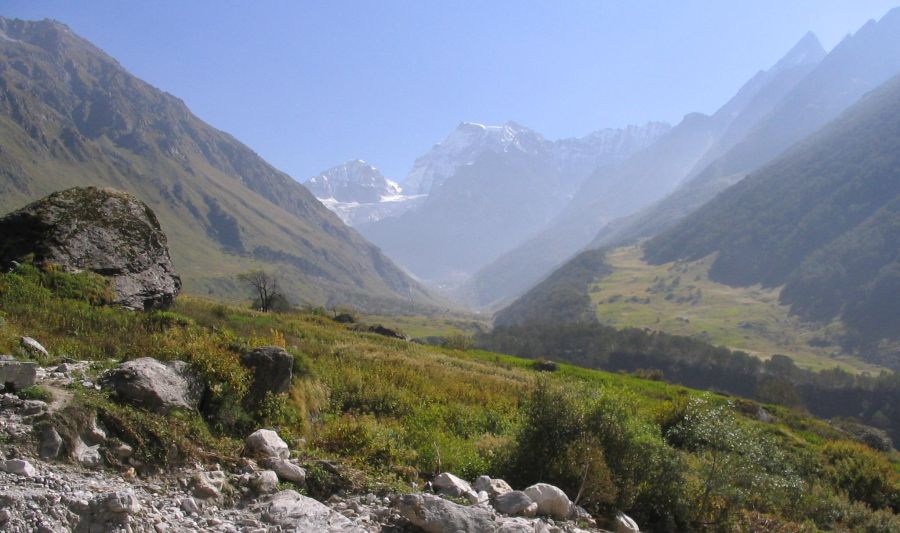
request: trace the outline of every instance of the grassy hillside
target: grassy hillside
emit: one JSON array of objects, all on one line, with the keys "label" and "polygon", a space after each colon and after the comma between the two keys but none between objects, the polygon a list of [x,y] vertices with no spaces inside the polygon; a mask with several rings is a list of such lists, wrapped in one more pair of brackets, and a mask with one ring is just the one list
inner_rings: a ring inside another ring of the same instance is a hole
[{"label": "grassy hillside", "polygon": [[[717,252],[709,273],[713,279],[734,285],[786,285],[780,297],[796,314],[823,322],[839,316],[852,327],[863,345],[873,346],[880,337],[897,338],[897,303],[898,229],[897,218],[900,184],[897,177],[900,166],[900,77],[870,94],[837,120],[766,167],[735,185],[667,232],[647,242],[645,249],[648,260],[657,265],[679,259],[695,260]],[[887,365],[897,366],[896,350],[890,350],[875,359]]]},{"label": "grassy hillside", "polygon": [[642,260],[640,246],[630,246],[613,250],[605,256],[612,272],[591,285],[589,293],[600,322],[611,326],[648,328],[675,334],[695,337],[714,344],[744,351],[765,359],[775,354],[789,354],[800,367],[815,369],[839,367],[849,371],[877,371],[878,367],[845,355],[835,339],[844,332],[839,322],[825,326],[804,321],[789,313],[789,307],[779,303],[780,288],[750,287],[733,287],[710,280],[708,272],[713,256],[695,261],[650,265]]},{"label": "grassy hillside", "polygon": [[[485,473],[506,478],[517,485],[543,480],[559,484],[571,494],[584,487],[581,503],[602,517],[620,508],[636,517],[647,530],[757,530],[763,523],[790,531],[861,528],[888,530],[899,527],[900,485],[896,455],[876,452],[826,423],[780,407],[766,406],[767,417],[760,416],[762,405],[641,379],[562,365],[553,373],[535,371],[532,361],[485,352],[440,349],[359,332],[317,313],[262,314],[198,298],[181,298],[173,311],[139,314],[101,306],[107,288],[97,276],[41,272],[27,266],[0,277],[0,352],[18,352],[18,336],[28,334],[41,340],[53,354],[46,364],[65,356],[96,361],[98,371],[122,359],[143,356],[188,360],[212,386],[200,417],[183,412],[164,417],[116,404],[99,391],[75,387],[68,415],[87,410],[97,411],[118,436],[134,444],[139,456],[157,465],[199,457],[233,462],[241,437],[259,425],[276,427],[311,466],[307,490],[322,497],[337,489],[368,486],[403,490],[404,484],[446,469],[467,477]],[[290,394],[252,407],[242,401],[248,378],[237,357],[246,350],[262,344],[284,345],[294,356],[296,376]],[[340,462],[338,475],[314,466],[319,457]]]},{"label": "grassy hillside", "polygon": [[243,295],[233,276],[248,269],[264,267],[278,273],[283,289],[294,303],[351,304],[371,310],[398,310],[435,304],[426,292],[355,231],[347,227],[292,178],[269,165],[245,145],[194,116],[182,101],[132,76],[113,59],[57,22],[0,20],[0,213],[11,211],[60,189],[89,185],[117,188],[134,194],[154,209],[169,240],[173,260],[189,292],[235,298]]}]

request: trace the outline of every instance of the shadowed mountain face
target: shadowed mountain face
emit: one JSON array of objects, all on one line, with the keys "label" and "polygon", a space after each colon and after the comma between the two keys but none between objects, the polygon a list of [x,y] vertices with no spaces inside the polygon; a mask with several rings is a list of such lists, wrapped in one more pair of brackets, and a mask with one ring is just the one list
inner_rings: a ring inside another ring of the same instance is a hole
[{"label": "shadowed mountain face", "polygon": [[897,338],[900,327],[900,139],[900,78],[895,78],[866,97],[825,128],[718,196],[672,229],[647,242],[645,249],[646,258],[655,264],[680,259],[694,259],[717,253],[709,274],[714,280],[736,285],[758,284],[772,286],[785,285],[780,297],[796,312],[809,319],[826,320],[838,317],[865,337]]},{"label": "shadowed mountain face", "polygon": [[461,292],[460,297],[475,306],[490,306],[516,296],[529,288],[596,237],[598,229],[616,218],[627,216],[665,196],[709,161],[727,150],[746,135],[789,91],[821,61],[824,52],[814,35],[808,34],[769,70],[759,72],[742,87],[736,95],[711,116],[696,114],[689,115],[678,125],[651,145],[618,164],[599,168],[585,181],[561,214],[533,238],[505,254],[476,274]]},{"label": "shadowed mountain face", "polygon": [[722,191],[834,118],[866,93],[900,72],[900,42],[895,38],[900,30],[900,10],[893,10],[877,22],[871,21],[853,35],[847,38],[777,101],[764,94],[766,99],[776,103],[760,121],[746,132],[745,138],[726,151],[719,151],[716,158],[705,158],[704,165],[699,165],[685,183],[669,197],[628,218],[617,220],[602,228],[590,246],[595,247],[609,246],[653,235],[670,227]]},{"label": "shadowed mountain face", "polygon": [[173,260],[189,291],[215,293],[231,296],[243,295],[233,278],[243,269],[264,267],[277,272],[285,292],[294,302],[324,304],[351,303],[367,308],[394,308],[431,302],[426,293],[374,247],[325,208],[303,186],[271,166],[239,141],[199,120],[180,100],[151,86],[129,74],[117,62],[61,24],[51,21],[32,22],[0,18],[0,205],[0,211],[10,211],[54,191],[74,186],[109,186],[131,192],[153,208],[169,238]]}]

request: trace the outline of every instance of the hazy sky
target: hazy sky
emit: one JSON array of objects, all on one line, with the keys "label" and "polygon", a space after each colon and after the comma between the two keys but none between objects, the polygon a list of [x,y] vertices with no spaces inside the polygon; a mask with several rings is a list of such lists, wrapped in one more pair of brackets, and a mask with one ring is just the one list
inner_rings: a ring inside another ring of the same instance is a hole
[{"label": "hazy sky", "polygon": [[498,123],[513,119],[552,138],[583,135],[593,130],[655,120],[676,122],[689,111],[713,112],[759,69],[768,68],[810,29],[816,33],[827,50],[871,18],[879,18],[900,0],[767,0],[549,1],[497,0],[243,1],[78,1],[4,0],[0,5],[0,16],[58,19],[120,61],[130,72],[183,99],[197,115],[249,145],[271,163],[302,181],[328,167],[349,159],[364,158],[392,178],[403,179],[415,159],[462,121]]}]

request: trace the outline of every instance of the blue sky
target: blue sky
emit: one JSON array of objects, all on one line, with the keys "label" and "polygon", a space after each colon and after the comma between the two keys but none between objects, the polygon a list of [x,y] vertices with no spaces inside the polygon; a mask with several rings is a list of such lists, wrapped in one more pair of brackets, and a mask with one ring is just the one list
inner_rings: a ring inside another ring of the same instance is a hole
[{"label": "blue sky", "polygon": [[394,179],[403,179],[415,159],[462,121],[498,123],[513,119],[552,138],[584,135],[592,130],[655,120],[677,121],[689,111],[713,112],[759,69],[768,68],[808,30],[814,31],[828,50],[868,20],[879,18],[900,0],[802,0],[514,1],[396,0],[346,1],[81,1],[3,0],[0,16],[58,19],[120,61],[130,72],[183,99],[198,116],[246,143],[274,165],[302,181],[328,167],[349,159],[364,158]]}]

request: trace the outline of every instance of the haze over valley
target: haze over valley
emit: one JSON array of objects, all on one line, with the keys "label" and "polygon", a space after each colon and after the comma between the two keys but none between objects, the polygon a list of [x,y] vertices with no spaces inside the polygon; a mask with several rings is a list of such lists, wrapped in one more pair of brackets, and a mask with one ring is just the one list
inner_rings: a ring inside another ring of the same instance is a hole
[{"label": "haze over valley", "polygon": [[0,531],[568,533],[900,531],[900,100],[900,8],[887,1],[540,3],[267,2],[258,4],[11,1],[0,14]]}]

